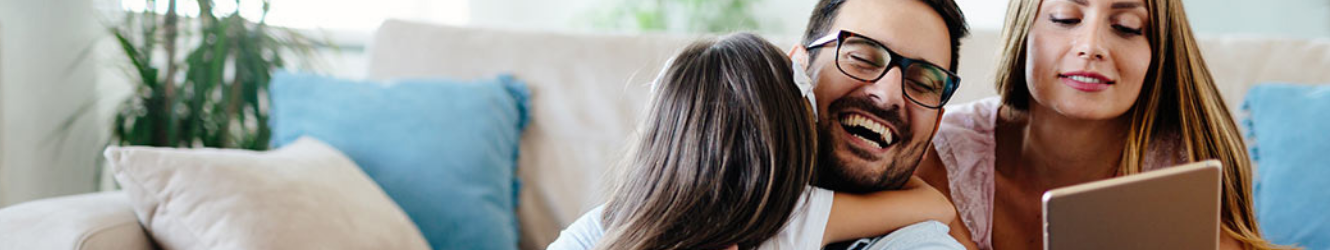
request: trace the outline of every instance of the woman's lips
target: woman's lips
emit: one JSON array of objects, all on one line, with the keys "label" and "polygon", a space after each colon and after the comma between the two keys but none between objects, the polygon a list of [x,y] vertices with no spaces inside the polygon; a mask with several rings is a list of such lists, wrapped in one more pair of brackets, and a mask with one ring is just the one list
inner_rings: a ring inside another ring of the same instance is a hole
[{"label": "woman's lips", "polygon": [[1073,72],[1059,75],[1060,81],[1065,85],[1084,92],[1097,92],[1105,90],[1115,83],[1115,82],[1099,74],[1091,72]]}]

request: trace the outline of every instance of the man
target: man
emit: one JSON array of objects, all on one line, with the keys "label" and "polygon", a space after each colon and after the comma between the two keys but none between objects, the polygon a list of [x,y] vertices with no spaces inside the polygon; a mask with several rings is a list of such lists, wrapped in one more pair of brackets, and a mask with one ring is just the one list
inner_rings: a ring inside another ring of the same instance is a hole
[{"label": "man", "polygon": [[[817,185],[838,192],[861,193],[900,189],[910,178],[925,152],[931,148],[931,140],[943,111],[941,107],[957,86],[959,78],[954,75],[959,41],[967,32],[961,12],[952,0],[820,0],[814,8],[803,42],[790,51],[791,59],[806,70],[814,82],[820,142]],[[931,221],[905,227],[885,236],[832,245],[828,249],[952,249],[963,247],[976,248],[968,240],[968,234],[961,234],[940,223]],[[549,249],[591,249],[603,233],[594,214],[589,222],[580,219],[569,227]],[[952,225],[961,223],[958,218]]]},{"label": "man", "polygon": [[[925,152],[931,148],[931,140],[943,112],[942,107],[956,86],[945,83],[948,79],[957,81],[955,75],[960,41],[968,32],[962,13],[953,0],[820,0],[813,11],[801,45],[792,49],[789,56],[800,65],[804,65],[816,84],[814,91],[817,102],[818,126],[821,148],[817,186],[841,192],[867,192],[898,189],[908,181]],[[826,249],[885,249],[906,235],[892,235],[832,245]],[[950,229],[951,235],[971,249],[976,248],[965,232]],[[956,228],[962,222],[957,218],[950,228]],[[943,225],[933,230],[950,230]]]}]

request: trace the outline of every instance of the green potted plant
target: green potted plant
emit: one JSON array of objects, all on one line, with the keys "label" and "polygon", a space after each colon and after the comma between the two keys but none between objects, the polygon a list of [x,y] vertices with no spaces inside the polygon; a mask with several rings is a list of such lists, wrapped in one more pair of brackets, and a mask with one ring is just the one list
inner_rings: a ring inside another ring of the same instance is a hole
[{"label": "green potted plant", "polygon": [[[108,144],[126,146],[235,148],[254,150],[268,150],[271,133],[268,124],[268,87],[273,73],[289,65],[292,59],[312,62],[317,59],[314,41],[294,30],[266,25],[265,21],[270,4],[263,0],[261,14],[255,21],[240,15],[240,5],[235,11],[221,15],[214,14],[214,0],[197,0],[198,12],[186,16],[178,12],[177,0],[167,0],[165,12],[156,10],[157,0],[146,0],[147,10],[127,13],[122,21],[108,28],[129,68],[133,91],[116,109]],[[79,120],[92,117],[100,101],[91,99],[65,121],[49,141],[60,144],[65,143]],[[98,155],[94,184],[103,188],[102,158]]]},{"label": "green potted plant", "polygon": [[[164,14],[152,9],[137,13],[129,13],[123,23],[110,29],[125,57],[131,64],[136,89],[118,110],[113,123],[111,144],[165,147],[204,147],[267,150],[271,133],[268,127],[267,92],[272,73],[287,65],[290,56],[309,59],[314,53],[309,39],[292,30],[266,25],[265,20],[270,7],[268,1],[263,2],[262,15],[255,20],[246,19],[239,10],[220,16],[214,14],[214,0],[197,0],[198,14],[186,16],[177,12],[177,0],[169,0]],[[147,6],[156,6],[155,0],[148,0]]]}]

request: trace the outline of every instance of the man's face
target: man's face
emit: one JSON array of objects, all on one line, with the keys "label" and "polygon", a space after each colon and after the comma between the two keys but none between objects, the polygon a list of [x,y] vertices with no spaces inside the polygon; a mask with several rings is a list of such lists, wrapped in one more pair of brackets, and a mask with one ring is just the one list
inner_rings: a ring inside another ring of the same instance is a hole
[{"label": "man's face", "polygon": [[[940,113],[938,109],[931,109],[916,104],[902,94],[901,67],[894,67],[876,82],[860,81],[847,76],[837,68],[835,43],[810,50],[809,71],[817,85],[813,91],[817,98],[819,144],[818,185],[833,190],[851,192],[865,192],[898,189],[905,184],[928,147]],[[855,0],[845,2],[827,34],[834,34],[840,30],[848,30],[878,41],[904,57],[922,59],[937,65],[950,65],[950,40],[945,23],[935,11],[924,3],[916,0]]]}]

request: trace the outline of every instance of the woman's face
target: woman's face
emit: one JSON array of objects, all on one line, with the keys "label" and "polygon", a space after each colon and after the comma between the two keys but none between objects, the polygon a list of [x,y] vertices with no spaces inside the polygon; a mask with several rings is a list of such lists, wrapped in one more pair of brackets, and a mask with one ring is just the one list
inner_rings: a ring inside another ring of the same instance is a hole
[{"label": "woman's face", "polygon": [[1151,49],[1145,34],[1149,19],[1144,0],[1043,0],[1028,36],[1026,70],[1027,85],[1033,99],[1032,105],[1041,105],[1063,115],[1078,119],[1101,120],[1117,118],[1130,109],[1140,92],[1151,61]]}]

